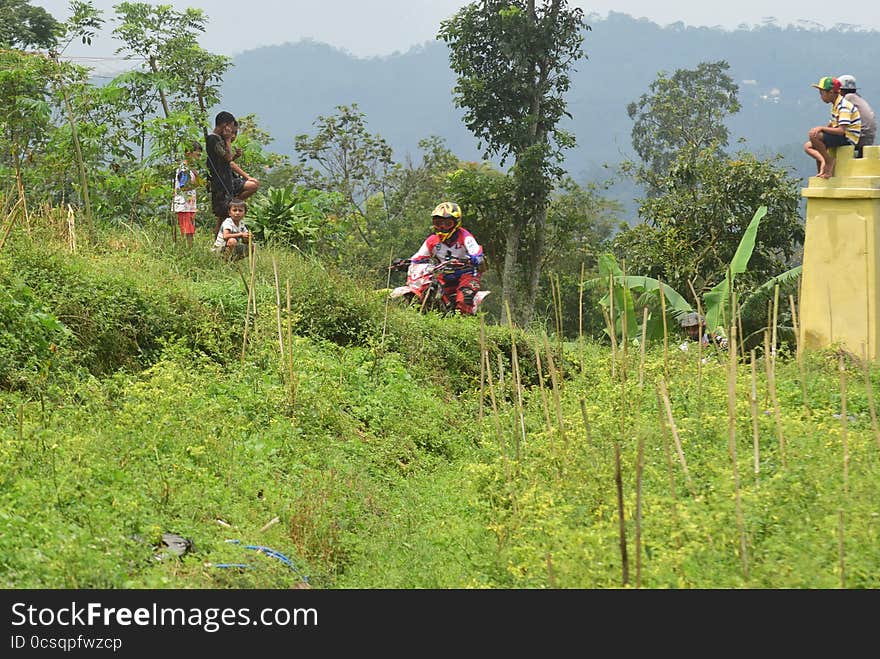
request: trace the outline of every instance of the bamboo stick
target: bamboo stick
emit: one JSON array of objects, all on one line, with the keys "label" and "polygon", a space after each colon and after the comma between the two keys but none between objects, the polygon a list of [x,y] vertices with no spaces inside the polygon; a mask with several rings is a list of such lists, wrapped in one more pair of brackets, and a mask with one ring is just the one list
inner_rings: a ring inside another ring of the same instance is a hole
[{"label": "bamboo stick", "polygon": [[740,537],[740,554],[743,577],[747,580],[749,575],[747,553],[747,546],[742,506],[742,501],[736,451],[736,387],[737,353],[737,327],[733,318],[730,327],[728,382],[728,421],[729,455],[731,460],[734,478],[736,518]]},{"label": "bamboo stick", "polygon": [[773,314],[772,339],[771,351],[774,361],[774,369],[775,367],[775,359],[777,351],[777,338],[778,320],[779,284],[774,285]]},{"label": "bamboo stick", "polygon": [[544,384],[543,371],[540,354],[541,352],[541,348],[536,341],[535,350],[536,365],[539,381],[539,387],[541,394],[542,405],[546,427],[551,444],[551,450],[553,447],[553,435],[548,402],[546,393],[544,389]]},{"label": "bamboo stick", "polygon": [[754,472],[757,479],[760,469],[759,444],[758,416],[757,403],[756,372],[756,354],[753,348],[750,353],[751,361],[751,379],[750,402],[753,441],[754,459]]},{"label": "bamboo stick", "polygon": [[668,351],[668,333],[665,302],[665,294],[662,282],[658,280],[658,291],[660,298],[661,313],[663,325],[663,348],[664,370],[664,378],[669,378]]},{"label": "bamboo stick", "polygon": [[611,340],[612,353],[611,368],[611,380],[616,382],[616,334],[608,313],[603,306],[602,311],[606,324],[606,328]]},{"label": "bamboo stick", "polygon": [[585,263],[582,262],[580,271],[579,292],[579,334],[578,334],[580,358],[580,371],[583,376],[584,373],[584,357],[583,334],[583,299],[584,283]]},{"label": "bamboo stick", "polygon": [[698,385],[697,389],[698,403],[698,408],[702,413],[702,341],[704,333],[704,328],[702,311],[700,299],[696,292],[690,279],[689,278],[688,284],[694,297],[695,303],[697,305],[698,323],[697,361],[698,375]]},{"label": "bamboo stick", "polygon": [[525,428],[522,393],[522,389],[518,359],[515,332],[514,325],[508,302],[505,300],[511,342],[512,376],[512,384],[516,390],[515,407],[521,435],[517,435],[516,447],[517,459],[521,459],[521,443],[523,447],[526,442],[526,432]]},{"label": "bamboo stick", "polygon": [[619,544],[621,556],[622,568],[622,585],[625,586],[629,584],[629,563],[627,555],[627,550],[622,479],[620,453],[620,442],[615,440],[614,445],[615,475],[615,481],[617,497],[619,537]]},{"label": "bamboo stick", "polygon": [[617,336],[616,329],[617,325],[616,321],[614,303],[615,305],[614,286],[614,278],[613,274],[609,274],[609,285],[610,305],[609,309],[610,327],[612,343],[612,379],[616,381],[617,349]]},{"label": "bamboo stick", "polygon": [[547,364],[551,377],[557,420],[559,434],[565,448],[567,448],[567,438],[565,432],[564,421],[561,404],[557,374],[548,339],[546,333],[543,333],[544,345],[547,358]]},{"label": "bamboo stick", "polygon": [[284,347],[282,331],[281,312],[281,307],[280,290],[278,270],[276,257],[274,255],[272,259],[273,267],[274,279],[276,298],[276,315],[278,338],[280,354],[283,364],[284,360]]},{"label": "bamboo stick", "polygon": [[641,539],[642,533],[641,523],[642,519],[642,487],[644,456],[644,435],[640,434],[638,442],[636,470],[636,503],[635,526],[636,566],[636,588],[641,588],[642,566],[642,543]]},{"label": "bamboo stick", "polygon": [[640,390],[643,388],[644,380],[644,368],[646,344],[646,334],[648,318],[648,308],[646,305],[643,309],[643,318],[641,339],[640,346],[640,354],[639,377],[638,385]]},{"label": "bamboo stick", "polygon": [[793,329],[795,337],[796,347],[796,359],[799,373],[803,404],[808,417],[811,413],[807,392],[806,383],[806,378],[799,332],[799,325],[795,303],[793,295],[789,295],[790,306],[791,310]]},{"label": "bamboo stick", "polygon": [[681,441],[678,433],[673,414],[665,380],[661,378],[659,382],[660,391],[666,411],[668,426],[673,437],[681,466],[687,482],[688,488],[692,496],[696,496],[689,473]]},{"label": "bamboo stick", "polygon": [[286,281],[286,306],[287,316],[286,320],[287,340],[288,347],[287,354],[288,377],[289,399],[291,407],[295,405],[297,385],[293,367],[293,358],[292,323],[291,312],[291,296],[290,281],[288,277]]},{"label": "bamboo stick", "polygon": [[585,434],[588,444],[591,445],[593,444],[591,429],[587,412],[584,399],[580,397],[579,402]]},{"label": "bamboo stick", "polygon": [[772,356],[770,355],[769,338],[769,333],[766,329],[764,333],[765,357],[765,367],[767,371],[768,385],[771,401],[774,411],[774,415],[781,462],[782,466],[786,467],[785,441],[782,430],[781,412],[779,407],[775,383],[775,375]]}]

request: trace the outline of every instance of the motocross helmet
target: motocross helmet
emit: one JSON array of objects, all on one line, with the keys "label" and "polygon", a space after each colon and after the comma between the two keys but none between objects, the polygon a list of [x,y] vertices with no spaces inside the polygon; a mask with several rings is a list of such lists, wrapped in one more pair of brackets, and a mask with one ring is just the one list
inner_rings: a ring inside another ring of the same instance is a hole
[{"label": "motocross helmet", "polygon": [[439,204],[432,213],[432,225],[435,234],[439,236],[442,241],[446,241],[461,227],[462,223],[461,217],[462,215],[460,207],[455,203],[446,201]]}]

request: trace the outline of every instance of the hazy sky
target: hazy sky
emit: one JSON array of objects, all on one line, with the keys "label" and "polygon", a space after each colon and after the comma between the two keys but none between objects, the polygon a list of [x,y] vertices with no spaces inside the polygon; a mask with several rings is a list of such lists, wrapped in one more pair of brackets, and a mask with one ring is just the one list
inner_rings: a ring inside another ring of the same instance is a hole
[{"label": "hazy sky", "polygon": [[[190,7],[203,9],[209,18],[207,32],[200,41],[203,47],[218,54],[233,55],[259,46],[280,44],[310,38],[344,49],[357,56],[387,55],[436,38],[439,23],[468,2],[457,0],[249,0],[164,0],[153,4],[169,4],[178,9]],[[734,28],[741,24],[759,25],[772,16],[780,26],[803,20],[829,28],[842,23],[880,30],[880,2],[839,3],[826,0],[777,0],[771,3],[760,0],[741,0],[723,3],[692,0],[617,0],[604,2],[591,0],[570,0],[570,5],[581,7],[586,14],[595,13],[604,18],[610,10],[646,18],[663,25],[681,21],[688,25]],[[103,11],[110,28],[89,47],[73,44],[65,54],[73,56],[111,57],[118,43],[108,36],[115,24],[113,7],[119,0],[93,0],[93,5]],[[31,0],[32,5],[45,7],[57,20],[65,20],[69,14],[67,0]]]}]

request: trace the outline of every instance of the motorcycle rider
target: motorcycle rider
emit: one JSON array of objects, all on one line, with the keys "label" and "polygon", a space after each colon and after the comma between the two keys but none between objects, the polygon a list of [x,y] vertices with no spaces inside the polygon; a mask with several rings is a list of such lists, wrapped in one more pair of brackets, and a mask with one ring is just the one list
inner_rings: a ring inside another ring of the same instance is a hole
[{"label": "motorcycle rider", "polygon": [[433,260],[438,261],[450,259],[457,259],[470,265],[443,274],[442,279],[444,290],[450,299],[454,298],[457,309],[464,315],[471,315],[475,314],[474,303],[475,294],[480,290],[481,274],[484,268],[483,249],[472,234],[462,226],[462,213],[460,208],[455,202],[445,201],[437,206],[432,213],[433,233],[427,237],[419,249],[411,258],[412,263],[421,263]]}]

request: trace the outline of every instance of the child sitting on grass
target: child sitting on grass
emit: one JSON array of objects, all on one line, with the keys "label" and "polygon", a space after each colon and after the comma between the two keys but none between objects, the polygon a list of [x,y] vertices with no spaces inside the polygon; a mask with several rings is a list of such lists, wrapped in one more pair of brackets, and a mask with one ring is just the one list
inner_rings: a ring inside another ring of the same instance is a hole
[{"label": "child sitting on grass", "polygon": [[244,223],[243,218],[247,209],[246,203],[240,199],[234,198],[228,203],[228,216],[222,223],[212,248],[213,252],[224,255],[227,259],[238,260],[246,254],[250,240],[250,234]]}]

